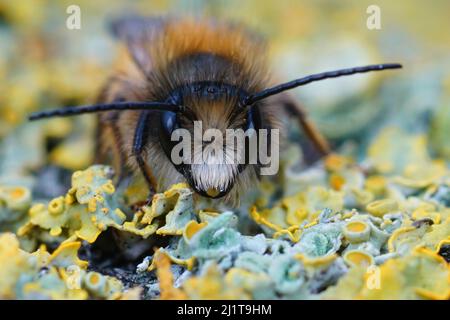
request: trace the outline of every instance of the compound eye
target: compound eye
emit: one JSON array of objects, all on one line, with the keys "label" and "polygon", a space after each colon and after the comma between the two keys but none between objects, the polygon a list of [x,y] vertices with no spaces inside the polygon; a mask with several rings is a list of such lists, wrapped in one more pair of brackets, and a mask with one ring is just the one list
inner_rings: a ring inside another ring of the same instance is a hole
[{"label": "compound eye", "polygon": [[172,163],[179,172],[183,174],[184,167],[183,164],[174,164],[171,157],[171,153],[173,148],[178,142],[170,140],[174,131],[180,127],[178,121],[176,113],[168,111],[164,111],[160,117],[161,125],[159,140],[163,150],[167,157]]},{"label": "compound eye", "polygon": [[161,121],[162,129],[167,137],[170,139],[171,136],[173,131],[179,127],[177,121],[177,116],[175,112],[165,111],[162,115]]}]

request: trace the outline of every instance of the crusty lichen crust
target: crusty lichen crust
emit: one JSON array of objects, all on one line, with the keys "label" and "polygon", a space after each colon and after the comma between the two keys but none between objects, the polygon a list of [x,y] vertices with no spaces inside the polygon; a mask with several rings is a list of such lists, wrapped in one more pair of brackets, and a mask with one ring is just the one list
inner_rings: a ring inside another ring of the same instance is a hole
[{"label": "crusty lichen crust", "polygon": [[[275,192],[273,188],[262,189],[259,196],[236,210],[202,209],[201,200],[195,198],[186,184],[176,184],[165,192],[154,196],[153,201],[133,212],[125,201],[126,190],[116,190],[112,182],[113,173],[109,167],[97,165],[73,173],[71,187],[66,194],[46,202],[33,201],[30,190],[24,187],[0,186],[0,215],[4,232],[0,237],[0,296],[4,298],[51,298],[78,299],[95,298],[110,299],[129,298],[256,299],[345,299],[450,299],[450,266],[442,254],[450,245],[450,171],[439,161],[430,159],[424,147],[423,137],[407,135],[391,128],[382,132],[369,148],[367,163],[363,168],[350,158],[334,154],[299,175],[286,176],[280,187],[291,186],[290,192],[270,204],[263,202]],[[136,274],[151,274],[158,279],[151,293],[143,296],[144,286],[126,287],[119,279],[89,270],[89,262],[78,258],[82,240],[87,245],[95,243],[100,235],[110,229],[122,235],[131,234],[146,241],[162,236],[170,240],[168,246],[147,249],[148,257],[136,267]],[[397,144],[408,145],[417,151],[416,162],[399,164],[403,159]],[[293,191],[296,179],[309,181],[308,186]],[[261,227],[249,234],[244,234],[244,224]],[[428,174],[422,178],[412,173],[427,170]],[[291,170],[288,165],[282,168],[285,173]],[[48,253],[47,246],[57,248]]]}]

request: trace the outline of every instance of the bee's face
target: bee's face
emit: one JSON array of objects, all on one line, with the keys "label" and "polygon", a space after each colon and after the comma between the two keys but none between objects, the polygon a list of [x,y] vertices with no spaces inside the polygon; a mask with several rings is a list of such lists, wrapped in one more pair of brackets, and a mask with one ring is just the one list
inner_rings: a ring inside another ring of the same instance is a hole
[{"label": "bee's face", "polygon": [[[184,97],[183,102],[189,112],[183,113],[165,112],[161,114],[160,142],[166,155],[178,171],[182,174],[193,189],[202,196],[212,198],[220,198],[228,194],[233,187],[239,174],[246,166],[245,152],[246,148],[246,140],[245,131],[250,127],[254,127],[252,117],[245,112],[240,112],[236,98],[206,95],[198,97]],[[210,93],[218,88],[209,88]]]}]

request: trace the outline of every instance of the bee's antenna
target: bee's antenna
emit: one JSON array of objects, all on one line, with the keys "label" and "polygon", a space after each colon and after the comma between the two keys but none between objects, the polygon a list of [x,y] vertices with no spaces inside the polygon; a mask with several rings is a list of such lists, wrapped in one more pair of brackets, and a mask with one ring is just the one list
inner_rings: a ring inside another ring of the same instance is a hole
[{"label": "bee's antenna", "polygon": [[30,121],[46,118],[55,117],[62,117],[78,115],[88,113],[102,112],[106,111],[119,110],[154,110],[171,111],[175,112],[182,111],[182,107],[178,105],[162,102],[115,102],[113,103],[92,105],[84,106],[72,107],[68,107],[32,113],[29,117]]},{"label": "bee's antenna", "polygon": [[270,88],[265,89],[255,94],[248,96],[244,101],[244,105],[250,105],[258,101],[266,98],[270,96],[275,95],[284,91],[308,84],[312,82],[318,81],[330,78],[334,78],[343,76],[352,75],[358,73],[363,73],[373,71],[379,71],[389,69],[395,69],[402,68],[402,64],[393,63],[384,64],[370,65],[366,66],[343,69],[310,75],[302,78],[293,80]]}]

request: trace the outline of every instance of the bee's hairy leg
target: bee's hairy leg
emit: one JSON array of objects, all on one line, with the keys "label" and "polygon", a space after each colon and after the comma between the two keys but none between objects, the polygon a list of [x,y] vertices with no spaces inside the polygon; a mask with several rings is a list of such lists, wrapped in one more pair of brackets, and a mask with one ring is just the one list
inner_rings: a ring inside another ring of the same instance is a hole
[{"label": "bee's hairy leg", "polygon": [[146,111],[142,111],[140,115],[138,121],[135,131],[133,145],[133,155],[135,158],[140,170],[142,173],[149,189],[149,194],[145,204],[151,203],[153,196],[156,192],[156,180],[153,174],[151,169],[145,162],[143,155],[143,150],[146,142],[146,138],[147,126],[150,113]]},{"label": "bee's hairy leg", "polygon": [[309,120],[306,112],[301,105],[290,97],[283,97],[279,102],[283,105],[287,112],[294,116],[298,119],[299,124],[303,129],[308,137],[312,142],[317,150],[320,152],[321,156],[325,156],[331,153],[331,149],[327,140],[320,132],[313,123]]}]

